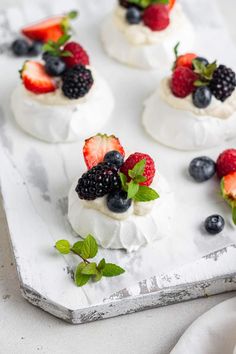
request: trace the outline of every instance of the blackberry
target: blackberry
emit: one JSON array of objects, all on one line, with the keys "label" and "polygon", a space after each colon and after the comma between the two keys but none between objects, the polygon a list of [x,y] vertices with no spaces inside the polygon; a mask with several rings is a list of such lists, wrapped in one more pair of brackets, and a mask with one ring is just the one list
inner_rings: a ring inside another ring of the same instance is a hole
[{"label": "blackberry", "polygon": [[93,200],[99,197],[102,197],[109,193],[113,191],[120,190],[121,186],[120,178],[118,174],[118,169],[113,165],[109,163],[105,162],[101,162],[96,166],[92,167],[90,170],[83,174],[79,180],[77,185],[76,190],[80,199]]},{"label": "blackberry", "polygon": [[223,102],[232,94],[236,86],[236,76],[233,70],[223,65],[219,65],[219,66],[215,71],[213,75],[213,77],[210,83],[210,88],[215,98]]},{"label": "blackberry", "polygon": [[62,86],[62,90],[65,96],[69,98],[70,99],[77,99],[86,95],[89,91],[94,82],[91,71],[84,66],[82,65],[75,65],[73,68],[66,70],[62,78],[63,83]]}]

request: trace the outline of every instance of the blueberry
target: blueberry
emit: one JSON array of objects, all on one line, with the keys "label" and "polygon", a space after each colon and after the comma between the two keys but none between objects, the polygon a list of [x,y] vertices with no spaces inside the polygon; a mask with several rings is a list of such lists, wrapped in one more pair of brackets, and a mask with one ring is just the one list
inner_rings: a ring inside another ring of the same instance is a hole
[{"label": "blueberry", "polygon": [[128,9],[126,13],[126,19],[129,24],[137,24],[141,22],[141,13],[139,9],[133,6],[129,8]]},{"label": "blueberry", "polygon": [[197,108],[206,108],[211,102],[212,94],[210,89],[206,86],[201,86],[203,87],[198,87],[193,93],[192,97],[193,103]]},{"label": "blueberry", "polygon": [[46,50],[44,53],[43,51],[42,58],[45,62],[50,58],[53,56],[48,52]]},{"label": "blueberry", "polygon": [[202,57],[196,57],[195,60],[197,60],[206,66],[210,63],[209,62],[206,58]]},{"label": "blueberry", "polygon": [[13,53],[17,56],[26,56],[28,53],[30,46],[27,40],[23,39],[17,39],[12,43],[11,48]]},{"label": "blueberry", "polygon": [[120,168],[124,161],[124,158],[118,151],[114,150],[106,153],[104,157],[104,161],[110,163],[118,168]]},{"label": "blueberry", "polygon": [[216,165],[214,161],[210,158],[205,156],[201,156],[201,157],[194,158],[191,162],[188,170],[190,175],[194,180],[198,182],[202,182],[206,181],[212,177],[213,177],[216,172]]},{"label": "blueberry", "polygon": [[225,225],[225,222],[222,216],[218,215],[210,215],[205,221],[205,228],[208,233],[214,235],[220,233],[223,229]]},{"label": "blueberry", "polygon": [[51,56],[47,58],[45,66],[46,71],[49,75],[54,76],[59,76],[63,74],[66,68],[66,66],[65,62],[58,57],[55,57]]},{"label": "blueberry", "polygon": [[107,206],[110,211],[117,213],[123,213],[127,211],[131,205],[132,201],[132,200],[127,198],[127,193],[124,191],[120,190],[118,191],[114,191],[107,195]]},{"label": "blueberry", "polygon": [[39,41],[34,41],[36,42],[33,42],[31,46],[30,46],[27,54],[32,57],[37,56],[41,53],[43,44]]}]

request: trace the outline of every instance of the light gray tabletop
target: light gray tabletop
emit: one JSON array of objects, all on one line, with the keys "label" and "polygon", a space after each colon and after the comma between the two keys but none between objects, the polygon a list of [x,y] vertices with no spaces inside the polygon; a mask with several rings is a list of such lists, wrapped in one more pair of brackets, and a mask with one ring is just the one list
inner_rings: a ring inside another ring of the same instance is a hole
[{"label": "light gray tabletop", "polygon": [[[200,315],[218,303],[236,295],[235,293],[229,293],[170,306],[146,311],[134,314],[78,326],[73,326],[55,318],[26,302],[20,295],[18,280],[9,241],[7,226],[1,200],[0,203],[0,323],[0,353],[9,354],[22,354],[41,353],[52,354],[69,353],[91,354],[95,353],[112,354],[168,354],[188,326]],[[230,31],[236,42],[236,29],[234,21],[234,17],[236,6],[234,0],[223,2],[219,0],[207,0],[218,2],[225,17]],[[0,0],[0,8],[20,2],[20,0]]]}]

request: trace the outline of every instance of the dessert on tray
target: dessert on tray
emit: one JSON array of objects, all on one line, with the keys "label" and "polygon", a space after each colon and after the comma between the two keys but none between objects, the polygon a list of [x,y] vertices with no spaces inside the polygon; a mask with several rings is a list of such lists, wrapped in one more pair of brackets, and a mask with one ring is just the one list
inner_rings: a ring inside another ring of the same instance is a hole
[{"label": "dessert on tray", "polygon": [[176,58],[173,68],[172,75],[163,79],[159,88],[146,100],[143,118],[143,124],[147,132],[156,140],[166,145],[177,149],[188,150],[194,150],[208,148],[216,146],[225,141],[236,137],[236,76],[233,70],[215,61],[211,63],[205,58],[200,57],[193,53],[188,53],[184,55],[178,55],[176,45],[175,50]]},{"label": "dessert on tray", "polygon": [[110,88],[102,77],[90,63],[88,55],[81,45],[75,42],[69,41],[70,36],[64,35],[55,42],[50,41],[44,45],[43,61],[38,61],[26,60],[20,72],[22,82],[15,89],[12,95],[11,104],[16,121],[23,130],[37,138],[51,143],[74,141],[94,133],[106,123],[110,115],[114,105],[114,100]]},{"label": "dessert on tray", "polygon": [[103,248],[124,249],[128,251],[134,251],[144,245],[167,236],[170,231],[173,212],[173,195],[165,179],[156,170],[153,159],[147,154],[135,152],[127,156],[119,141],[115,136],[111,136],[98,134],[86,140],[83,151],[87,169],[72,186],[69,195],[69,204],[68,217],[72,227],[77,234],[84,237],[89,234],[95,234],[98,242]]},{"label": "dessert on tray", "polygon": [[171,50],[178,40],[182,41],[185,50],[190,50],[194,40],[194,34],[192,26],[184,13],[180,4],[174,0],[120,0],[112,15],[107,18],[102,28],[102,39],[105,49],[109,56],[127,65],[144,69],[162,69],[168,65],[172,59],[172,54]]}]

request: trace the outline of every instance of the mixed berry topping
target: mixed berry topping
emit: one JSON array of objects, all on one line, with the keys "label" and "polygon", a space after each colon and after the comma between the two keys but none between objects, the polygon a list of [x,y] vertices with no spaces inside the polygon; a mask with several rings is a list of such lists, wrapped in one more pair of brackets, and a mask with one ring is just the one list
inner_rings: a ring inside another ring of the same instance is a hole
[{"label": "mixed berry topping", "polygon": [[172,93],[177,97],[184,98],[192,94],[192,101],[194,106],[200,109],[206,108],[210,105],[213,95],[218,101],[224,102],[227,98],[231,96],[235,89],[236,85],[236,75],[234,71],[224,65],[217,65],[216,61],[210,63],[205,57],[199,57],[193,53],[189,53],[182,55],[178,55],[178,50],[179,42],[174,49],[175,56],[176,58],[174,63],[172,76],[170,82],[170,86]]},{"label": "mixed berry topping", "polygon": [[34,77],[33,84],[29,84],[24,78],[25,68],[30,65],[26,64],[25,63],[21,72],[21,77],[26,88],[28,90],[36,94],[52,92],[61,87],[62,93],[69,99],[78,99],[85,96],[90,90],[94,82],[91,70],[86,67],[89,63],[89,57],[81,45],[75,42],[69,42],[70,36],[65,34],[55,42],[51,41],[47,42],[43,47],[42,59],[44,63],[34,61],[30,61],[31,67],[38,68],[36,79],[36,70],[31,70],[30,77],[31,75],[31,82]]},{"label": "mixed berry topping", "polygon": [[11,49],[12,53],[16,56],[24,56],[31,57],[38,56],[42,51],[43,43],[50,41],[56,42],[63,36],[70,32],[70,20],[77,17],[77,11],[72,11],[67,14],[60,16],[56,16],[42,20],[38,22],[28,26],[22,28],[21,32],[22,38],[15,39],[11,45]]},{"label": "mixed berry topping", "polygon": [[106,203],[109,210],[116,213],[124,213],[129,209],[133,201],[140,202],[145,202],[157,199],[159,197],[156,191],[149,187],[151,184],[155,174],[155,168],[153,160],[149,155],[140,153],[135,153],[129,156],[127,160],[124,160],[124,150],[119,141],[114,135],[109,136],[105,134],[99,134],[86,140],[83,150],[84,156],[88,171],[83,174],[76,187],[76,191],[80,199],[88,200],[94,200],[101,197],[106,197]]},{"label": "mixed berry topping", "polygon": [[[234,224],[236,225],[236,149],[229,149],[222,152],[218,157],[216,163],[210,158],[205,156],[194,158],[191,162],[188,169],[190,175],[195,181],[199,182],[203,182],[208,180],[214,176],[216,172],[221,181],[220,183],[221,187],[221,194],[223,198],[230,206],[232,210],[232,219]],[[219,215],[214,215],[207,218],[205,222],[205,229],[211,234],[216,234],[222,231],[224,226],[224,222],[223,218]]]},{"label": "mixed berry topping", "polygon": [[168,27],[170,20],[169,14],[174,5],[175,0],[154,0],[156,1],[150,0],[119,0],[119,5],[126,9],[125,17],[127,22],[131,25],[135,25],[141,23],[145,26],[149,28],[153,31],[161,31]]}]

